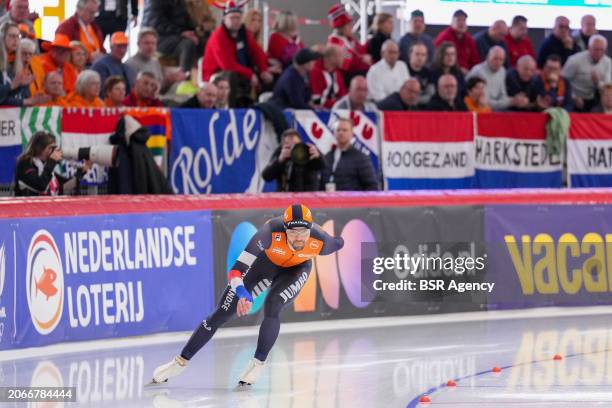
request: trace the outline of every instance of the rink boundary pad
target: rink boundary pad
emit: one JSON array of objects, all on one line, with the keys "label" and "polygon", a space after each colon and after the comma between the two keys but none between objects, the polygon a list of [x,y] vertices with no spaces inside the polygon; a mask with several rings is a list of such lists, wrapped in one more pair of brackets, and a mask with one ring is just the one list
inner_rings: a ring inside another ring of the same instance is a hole
[{"label": "rink boundary pad", "polygon": [[116,196],[56,197],[0,198],[0,218],[20,218],[66,216],[175,212],[213,210],[268,209],[278,210],[291,204],[299,202],[314,208],[404,207],[415,206],[511,205],[557,204],[561,205],[598,204],[612,204],[612,188],[599,188],[595,189],[567,189],[563,190],[549,189],[477,190],[446,190],[386,192],[286,193],[242,194],[151,196]]}]

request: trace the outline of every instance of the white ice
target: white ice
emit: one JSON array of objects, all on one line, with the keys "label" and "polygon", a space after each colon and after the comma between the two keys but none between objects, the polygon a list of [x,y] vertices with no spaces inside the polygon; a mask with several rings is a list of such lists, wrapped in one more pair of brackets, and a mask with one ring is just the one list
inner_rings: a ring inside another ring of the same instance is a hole
[{"label": "white ice", "polygon": [[[612,407],[612,307],[583,309],[541,309],[533,311],[486,312],[461,314],[346,320],[315,323],[284,324],[278,341],[269,358],[262,379],[249,390],[234,391],[238,375],[254,353],[257,328],[221,329],[216,337],[195,356],[181,376],[162,386],[145,387],[155,367],[168,361],[180,351],[189,334],[183,333],[114,340],[56,345],[44,348],[0,352],[0,386],[76,386],[78,403],[64,406],[145,407],[421,407]],[[432,400],[428,405],[417,404],[424,393]],[[457,387],[444,387],[448,380],[456,381]],[[489,372],[495,366],[503,368],[500,374]],[[552,360],[555,353],[564,357],[559,361]]]}]

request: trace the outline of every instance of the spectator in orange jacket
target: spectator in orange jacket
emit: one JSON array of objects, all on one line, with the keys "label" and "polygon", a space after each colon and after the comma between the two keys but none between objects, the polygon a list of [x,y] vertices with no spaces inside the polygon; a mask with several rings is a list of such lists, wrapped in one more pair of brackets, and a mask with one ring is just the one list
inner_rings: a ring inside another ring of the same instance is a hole
[{"label": "spectator in orange jacket", "polygon": [[32,57],[31,68],[35,77],[33,82],[30,87],[31,93],[34,94],[44,88],[44,81],[46,74],[52,71],[61,71],[63,79],[64,89],[67,94],[74,90],[77,77],[77,71],[68,61],[71,54],[70,40],[66,35],[60,34],[56,34],[53,42],[42,44],[43,50],[48,50],[48,52]]},{"label": "spectator in orange jacket", "polygon": [[436,47],[446,41],[453,43],[457,50],[457,54],[458,64],[464,75],[475,65],[480,64],[480,57],[476,42],[473,37],[469,34],[466,20],[468,16],[463,10],[457,10],[453,15],[451,26],[439,33],[434,42]]},{"label": "spectator in orange jacket", "polygon": [[84,70],[78,75],[74,92],[67,97],[67,102],[68,106],[73,107],[96,108],[100,108],[105,107],[104,102],[99,97],[101,85],[100,75],[96,71],[90,70]]},{"label": "spectator in orange jacket", "polygon": [[492,111],[487,99],[486,86],[486,80],[476,76],[469,78],[466,85],[467,89],[467,94],[464,98],[464,102],[469,112],[483,113],[487,113]]},{"label": "spectator in orange jacket", "polygon": [[68,107],[63,86],[63,79],[61,74],[56,71],[51,71],[45,76],[44,85],[44,95],[46,95],[51,99],[45,103],[39,104],[39,106],[55,106]]},{"label": "spectator in orange jacket", "polygon": [[92,63],[107,52],[103,46],[104,38],[102,31],[96,22],[94,21],[99,8],[99,4],[98,0],[78,0],[77,5],[77,9],[74,15],[61,23],[56,30],[56,34],[64,34],[72,41],[79,41],[83,43],[87,49],[89,54],[89,62]]}]

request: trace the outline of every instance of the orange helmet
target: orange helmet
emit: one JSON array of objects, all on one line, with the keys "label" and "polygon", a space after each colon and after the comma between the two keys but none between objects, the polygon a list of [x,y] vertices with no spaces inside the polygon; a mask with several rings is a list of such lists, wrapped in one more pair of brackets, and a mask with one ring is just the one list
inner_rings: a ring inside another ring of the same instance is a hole
[{"label": "orange helmet", "polygon": [[309,208],[304,205],[300,204],[293,204],[286,209],[283,216],[283,221],[286,229],[301,228],[299,227],[310,229],[313,221],[312,214]]}]

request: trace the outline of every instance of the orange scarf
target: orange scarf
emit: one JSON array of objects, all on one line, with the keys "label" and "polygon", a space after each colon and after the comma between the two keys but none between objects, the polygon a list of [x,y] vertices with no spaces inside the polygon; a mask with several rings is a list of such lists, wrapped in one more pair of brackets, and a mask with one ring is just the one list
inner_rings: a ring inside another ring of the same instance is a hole
[{"label": "orange scarf", "polygon": [[[564,80],[560,75],[559,78],[557,90],[557,96],[560,97],[564,97],[565,95],[565,84]],[[541,77],[544,85],[544,89],[546,93],[549,93],[550,89],[550,85],[549,83],[544,76],[542,72]]]},{"label": "orange scarf", "polygon": [[54,106],[67,107],[69,106],[65,98],[66,97],[57,97],[52,99],[46,103],[38,106],[43,106],[47,107]]},{"label": "orange scarf", "polygon": [[92,53],[100,50],[100,45],[99,40],[96,33],[91,24],[88,24],[85,30],[83,24],[80,24],[80,41],[84,44],[88,52],[91,56]]},{"label": "orange scarf", "polygon": [[68,106],[75,107],[80,107],[101,108],[105,107],[104,103],[98,96],[92,101],[88,101],[80,95],[74,92],[67,96],[67,102]]}]

